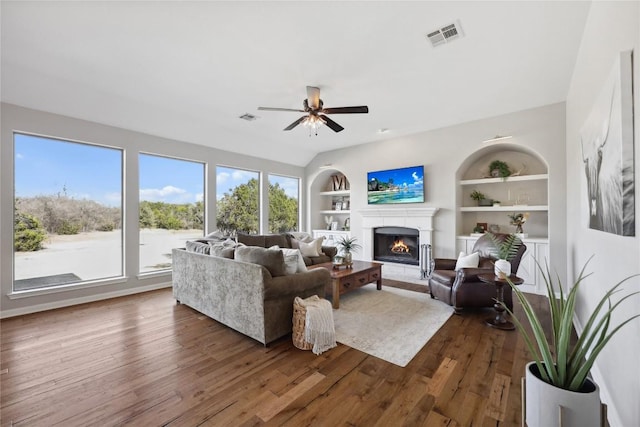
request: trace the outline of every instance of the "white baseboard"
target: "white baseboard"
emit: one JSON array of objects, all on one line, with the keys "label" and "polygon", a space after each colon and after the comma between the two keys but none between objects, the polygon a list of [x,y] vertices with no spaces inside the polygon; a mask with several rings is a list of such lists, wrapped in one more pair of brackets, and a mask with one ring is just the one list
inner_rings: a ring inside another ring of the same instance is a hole
[{"label": "white baseboard", "polygon": [[[621,426],[623,425],[615,404],[608,389],[604,380],[605,377],[599,369],[596,361],[592,366],[590,372],[594,382],[598,385],[600,392],[601,402],[607,405],[607,418],[610,426]],[[573,323],[579,337],[582,334],[583,326],[575,314],[574,315]]]},{"label": "white baseboard", "polygon": [[39,312],[76,305],[130,295],[166,288],[172,286],[172,282],[160,283],[128,289],[82,297],[47,303],[16,309],[0,311],[0,319],[12,317]]}]

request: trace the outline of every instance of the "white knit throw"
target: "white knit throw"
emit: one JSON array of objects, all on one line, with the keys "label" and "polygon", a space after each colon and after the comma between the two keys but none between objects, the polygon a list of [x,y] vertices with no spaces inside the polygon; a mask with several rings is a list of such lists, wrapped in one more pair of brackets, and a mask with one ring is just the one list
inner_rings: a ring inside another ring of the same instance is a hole
[{"label": "white knit throw", "polygon": [[299,301],[306,308],[305,329],[305,341],[313,345],[312,352],[317,355],[336,346],[336,342],[332,308],[331,303],[327,300],[315,295]]}]

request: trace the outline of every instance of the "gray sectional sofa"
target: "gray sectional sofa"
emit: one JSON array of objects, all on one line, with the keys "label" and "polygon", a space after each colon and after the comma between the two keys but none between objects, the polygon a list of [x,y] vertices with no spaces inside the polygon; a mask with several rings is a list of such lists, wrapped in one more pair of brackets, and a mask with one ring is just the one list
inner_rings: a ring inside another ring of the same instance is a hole
[{"label": "gray sectional sofa", "polygon": [[[292,331],[293,302],[296,296],[304,298],[314,295],[325,296],[325,289],[330,283],[330,272],[325,269],[317,269],[286,275],[279,275],[281,270],[276,271],[260,264],[193,252],[182,249],[172,249],[173,275],[173,293],[176,300],[266,345]],[[250,249],[242,248],[246,252]]]}]

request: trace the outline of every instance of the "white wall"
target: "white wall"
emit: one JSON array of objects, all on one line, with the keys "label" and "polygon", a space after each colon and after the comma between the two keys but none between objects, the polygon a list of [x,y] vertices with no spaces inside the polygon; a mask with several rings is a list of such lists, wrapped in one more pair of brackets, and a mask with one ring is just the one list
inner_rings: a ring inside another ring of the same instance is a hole
[{"label": "white wall", "polygon": [[[586,183],[581,156],[579,132],[589,113],[619,53],[631,49],[635,50],[634,78],[635,94],[635,176],[636,236],[640,233],[639,221],[640,213],[640,126],[639,114],[640,59],[640,2],[600,2],[592,3],[566,103],[567,127],[567,165],[567,253],[570,280],[577,275],[579,269],[592,254],[596,256],[587,269],[594,273],[583,285],[577,310],[577,328],[580,329],[605,291],[626,276],[640,272],[640,241],[638,237],[624,237],[589,229],[587,224]],[[627,325],[610,343],[597,360],[593,373],[602,390],[601,397],[609,406],[609,419],[612,426],[637,426],[640,419],[640,319],[636,319],[631,325]],[[614,318],[614,323],[640,312],[640,296],[622,306]],[[640,280],[636,278],[623,288],[627,291],[640,289]]]},{"label": "white wall", "polygon": [[[549,174],[549,224],[550,258],[560,274],[564,276],[566,263],[565,224],[565,104],[561,103],[481,120],[405,137],[327,152],[318,155],[306,168],[307,182],[310,187],[322,171],[317,168],[328,163],[346,175],[351,185],[351,233],[362,242],[361,217],[357,211],[368,208],[366,196],[366,172],[370,171],[423,164],[425,168],[425,180],[426,203],[422,204],[402,205],[406,207],[436,207],[441,210],[435,216],[433,253],[434,257],[455,257],[456,211],[457,183],[460,169],[465,159],[487,149],[480,142],[499,133],[514,136],[504,148],[510,149],[525,146],[547,162]],[[310,211],[307,226],[314,224]],[[309,202],[310,207],[318,204]],[[310,190],[309,197],[314,197]]]},{"label": "white wall", "polygon": [[[263,172],[263,204],[267,199],[267,173],[304,177],[304,169],[296,166],[280,163],[183,142],[171,140],[39,111],[27,109],[8,104],[2,104],[0,166],[0,317],[4,317],[153,289],[170,285],[171,273],[149,277],[138,277],[138,264],[139,236],[137,213],[138,209],[138,155],[139,151],[200,161],[207,164],[208,174],[206,196],[208,201],[207,220],[207,230],[215,230],[215,166],[219,164]],[[125,148],[125,220],[125,280],[118,283],[10,300],[7,295],[11,293],[13,261],[12,251],[13,239],[13,131],[18,131]],[[264,218],[262,226],[267,226]]]}]

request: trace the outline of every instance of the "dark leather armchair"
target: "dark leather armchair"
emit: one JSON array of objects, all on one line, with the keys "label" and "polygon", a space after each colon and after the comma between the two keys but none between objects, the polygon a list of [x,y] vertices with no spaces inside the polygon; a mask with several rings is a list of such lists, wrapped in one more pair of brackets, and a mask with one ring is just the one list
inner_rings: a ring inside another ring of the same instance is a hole
[{"label": "dark leather armchair", "polygon": [[[457,259],[433,259],[429,284],[431,297],[438,299],[452,306],[457,313],[468,307],[493,307],[496,296],[496,289],[495,285],[481,282],[478,277],[479,274],[494,272],[494,262],[497,258],[492,254],[495,249],[494,244],[487,234],[478,239],[471,252],[478,252],[480,259],[478,268],[462,268],[457,271],[454,271]],[[516,274],[522,257],[526,249],[525,245],[521,243],[516,254],[510,261],[512,274]],[[513,308],[511,287],[504,287],[504,301],[507,307]],[[503,241],[509,234],[495,234],[499,241]]]}]

